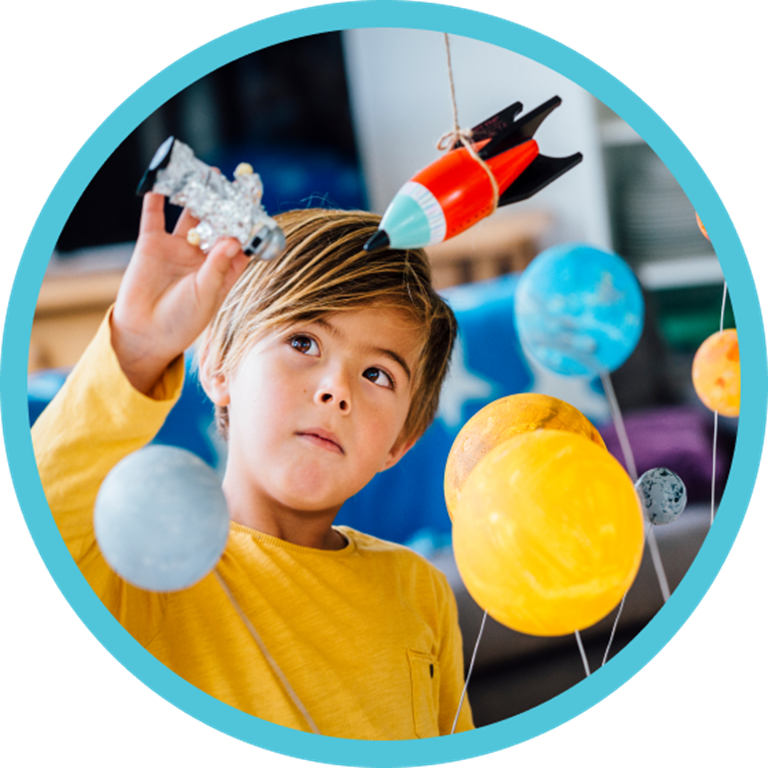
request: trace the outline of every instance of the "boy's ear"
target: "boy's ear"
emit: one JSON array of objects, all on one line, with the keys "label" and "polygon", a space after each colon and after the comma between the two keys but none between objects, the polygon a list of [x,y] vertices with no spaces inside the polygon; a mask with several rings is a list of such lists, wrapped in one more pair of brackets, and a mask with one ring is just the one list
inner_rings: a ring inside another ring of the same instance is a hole
[{"label": "boy's ear", "polygon": [[201,366],[198,375],[199,381],[203,389],[209,398],[216,406],[223,407],[229,405],[230,400],[228,382],[227,377],[223,374],[211,377],[204,373]]},{"label": "boy's ear", "polygon": [[412,448],[416,441],[416,437],[409,440],[400,439],[389,452],[387,459],[382,469],[382,471],[390,468],[399,462],[400,459]]}]

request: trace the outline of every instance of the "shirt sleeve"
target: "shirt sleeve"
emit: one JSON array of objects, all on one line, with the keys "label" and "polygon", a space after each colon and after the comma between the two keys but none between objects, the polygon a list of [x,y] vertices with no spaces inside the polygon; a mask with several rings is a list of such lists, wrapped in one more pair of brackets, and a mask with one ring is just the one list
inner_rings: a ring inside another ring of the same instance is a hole
[{"label": "shirt sleeve", "polygon": [[[441,735],[447,735],[452,732],[454,720],[456,720],[455,734],[474,729],[470,704],[467,696],[462,697],[464,686],[464,666],[463,643],[458,620],[458,611],[454,594],[445,576],[441,572],[439,576],[443,593],[442,607],[440,615],[441,625],[441,643],[439,661],[441,674],[440,683],[441,687],[440,696],[439,729]],[[461,708],[457,721],[456,716],[461,701]]]},{"label": "shirt sleeve", "polygon": [[[41,482],[52,514],[68,550],[88,582],[107,607],[140,642],[148,642],[156,630],[162,611],[162,597],[133,588],[117,576],[105,562],[96,543],[93,522],[93,510],[98,491],[104,478],[119,461],[152,440],[181,393],[185,373],[182,355],[170,365],[148,396],[133,388],[123,373],[111,344],[111,309],[91,343],[61,389],[36,421],[32,429],[33,446]],[[142,611],[147,612],[141,620],[132,623],[131,616]]]}]

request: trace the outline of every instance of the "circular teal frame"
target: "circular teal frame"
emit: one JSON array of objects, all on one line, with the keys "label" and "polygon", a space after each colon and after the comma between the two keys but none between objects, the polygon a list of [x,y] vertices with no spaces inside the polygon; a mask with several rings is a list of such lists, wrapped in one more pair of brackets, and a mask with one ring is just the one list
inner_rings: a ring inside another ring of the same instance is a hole
[{"label": "circular teal frame", "polygon": [[[617,689],[655,656],[689,617],[715,578],[737,535],[752,493],[763,445],[768,395],[765,334],[756,290],[744,251],[724,207],[703,171],[673,132],[641,99],[593,62],[544,35],[499,18],[469,10],[410,1],[378,0],[320,6],[284,14],[238,29],[199,48],[159,73],[118,107],[92,135],[66,169],[43,208],[28,240],[11,292],[2,347],[0,386],[3,426],[12,478],[30,532],[46,565],[68,602],[97,638],[121,664],[168,701],[199,720],[238,739],[286,755],[341,765],[374,766],[428,765],[464,759],[506,748],[544,733],[583,712]],[[707,225],[708,233],[717,250],[735,310],[742,356],[742,409],[732,469],[715,522],[691,568],[670,599],[634,641],[604,667],[556,698],[510,719],[471,732],[418,741],[369,742],[318,736],[291,730],[251,717],[213,698],[178,677],[137,644],[95,596],[68,553],[50,513],[33,456],[27,412],[27,360],[35,306],[47,263],[67,218],[92,177],[123,139],[167,99],[218,67],[261,48],[309,34],[364,27],[395,27],[440,31],[473,38],[514,51],[559,72],[596,96],[632,126],[668,166]]]}]

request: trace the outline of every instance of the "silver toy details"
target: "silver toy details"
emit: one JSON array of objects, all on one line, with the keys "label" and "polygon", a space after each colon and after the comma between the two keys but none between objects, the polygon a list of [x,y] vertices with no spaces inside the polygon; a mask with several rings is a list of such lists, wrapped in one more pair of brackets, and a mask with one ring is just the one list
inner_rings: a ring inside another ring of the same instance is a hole
[{"label": "silver toy details", "polygon": [[261,202],[263,187],[259,175],[246,163],[241,163],[236,170],[233,182],[197,158],[190,147],[171,136],[158,149],[138,187],[137,194],[152,191],[167,196],[172,203],[185,207],[201,222],[187,233],[187,241],[207,252],[220,237],[233,237],[240,241],[246,254],[268,260],[280,254],[285,246],[284,234],[277,223],[266,214]]}]

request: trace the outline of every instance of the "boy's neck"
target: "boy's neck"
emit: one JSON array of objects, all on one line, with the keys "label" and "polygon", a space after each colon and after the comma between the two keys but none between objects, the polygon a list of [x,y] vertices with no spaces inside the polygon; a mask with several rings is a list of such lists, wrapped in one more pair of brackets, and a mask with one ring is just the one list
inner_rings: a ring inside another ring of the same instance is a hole
[{"label": "boy's neck", "polygon": [[309,512],[290,509],[274,501],[261,498],[246,497],[237,490],[237,486],[225,477],[223,485],[224,493],[228,503],[230,519],[241,525],[299,546],[324,550],[339,550],[344,548],[347,542],[344,536],[331,526],[339,508],[327,510]]}]

